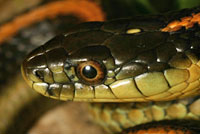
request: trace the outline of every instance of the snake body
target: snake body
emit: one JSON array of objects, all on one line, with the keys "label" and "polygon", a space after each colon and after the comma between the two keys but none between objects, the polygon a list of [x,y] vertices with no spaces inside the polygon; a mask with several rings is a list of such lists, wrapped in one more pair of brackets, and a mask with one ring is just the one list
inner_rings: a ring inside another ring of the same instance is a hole
[{"label": "snake body", "polygon": [[[65,100],[99,102],[128,102],[130,103],[100,104],[92,104],[92,113],[107,130],[111,132],[120,132],[122,129],[152,121],[156,121],[178,119],[188,119],[192,120],[199,119],[200,112],[199,105],[200,102],[199,95],[200,62],[199,35],[200,30],[199,25],[199,7],[192,9],[188,9],[163,15],[140,17],[136,17],[129,19],[122,19],[105,22],[90,22],[81,24],[70,30],[64,34],[59,35],[33,51],[27,56],[22,65],[22,73],[27,83],[36,91],[48,97],[61,100]],[[188,130],[181,133],[197,133],[198,129],[193,132]],[[129,131],[130,134],[138,132]],[[165,133],[171,133],[167,129]],[[140,134],[149,133],[145,131]]]}]

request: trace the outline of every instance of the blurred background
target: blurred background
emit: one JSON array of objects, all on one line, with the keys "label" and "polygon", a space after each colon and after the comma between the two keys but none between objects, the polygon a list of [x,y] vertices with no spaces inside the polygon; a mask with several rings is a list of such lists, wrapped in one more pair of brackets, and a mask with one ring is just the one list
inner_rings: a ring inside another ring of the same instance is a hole
[{"label": "blurred background", "polygon": [[[47,134],[45,133],[52,134],[79,134],[80,132],[83,134],[102,134],[106,133],[97,125],[93,125],[91,119],[88,114],[84,103],[70,103],[72,102],[66,104],[62,104],[54,108],[41,117],[41,118],[32,128],[28,134]],[[119,18],[124,18],[133,16],[138,15],[157,14],[161,14],[170,11],[175,10],[179,10],[185,8],[190,8],[195,7],[200,5],[200,0],[89,0],[97,3],[101,7],[105,14],[107,20]],[[4,24],[8,22],[17,16],[30,10],[36,8],[49,2],[56,1],[54,0],[0,0],[0,24]],[[69,29],[73,24],[68,26]],[[74,22],[72,19],[72,23]]]},{"label": "blurred background", "polygon": [[[136,15],[150,14],[154,14],[167,12],[171,10],[177,10],[185,8],[191,8],[200,5],[200,1],[198,0],[161,0],[163,1],[157,0],[90,0],[97,3],[101,6],[103,10],[106,14],[108,19],[113,19],[117,18],[128,17]],[[57,1],[55,0],[0,0],[0,22],[7,20],[20,13],[26,10],[37,6],[41,4],[42,3],[44,3],[52,1]]]}]

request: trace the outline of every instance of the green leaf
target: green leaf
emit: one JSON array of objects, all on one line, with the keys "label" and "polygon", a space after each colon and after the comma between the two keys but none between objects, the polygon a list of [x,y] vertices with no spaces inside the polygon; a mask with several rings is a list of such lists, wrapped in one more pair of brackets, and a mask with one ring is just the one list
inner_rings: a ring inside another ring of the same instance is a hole
[{"label": "green leaf", "polygon": [[188,8],[190,8],[195,7],[200,5],[200,0],[177,0],[178,6],[179,4],[179,9]]}]

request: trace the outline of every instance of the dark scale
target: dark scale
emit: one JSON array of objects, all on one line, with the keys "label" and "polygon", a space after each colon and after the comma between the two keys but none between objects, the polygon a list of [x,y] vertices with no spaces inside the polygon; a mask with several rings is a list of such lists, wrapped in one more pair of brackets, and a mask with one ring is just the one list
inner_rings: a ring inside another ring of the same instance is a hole
[{"label": "dark scale", "polygon": [[172,43],[174,43],[176,48],[178,52],[183,52],[190,48],[191,47],[187,44],[189,44],[188,40],[182,39],[177,39]]},{"label": "dark scale", "polygon": [[175,52],[177,52],[175,47],[173,43],[169,42],[166,42],[162,43],[158,48],[157,46],[156,53],[157,57],[157,61],[167,63],[165,62],[169,62],[167,61],[177,53]]},{"label": "dark scale", "polygon": [[197,26],[195,32],[191,32],[190,31],[191,35],[189,39],[190,49],[187,51],[190,51],[195,54],[199,59],[200,57],[200,50],[199,52],[200,48],[200,35],[199,37],[197,33],[199,33],[200,32],[200,28],[198,27]]},{"label": "dark scale", "polygon": [[190,37],[191,49],[200,49],[200,44],[199,46],[200,42],[200,29],[199,27],[196,31],[195,33],[194,31],[194,36],[195,37],[191,38]]},{"label": "dark scale", "polygon": [[191,43],[191,49],[200,49],[200,44],[199,46],[200,42],[200,38],[199,37],[195,37],[191,42],[190,45]]}]

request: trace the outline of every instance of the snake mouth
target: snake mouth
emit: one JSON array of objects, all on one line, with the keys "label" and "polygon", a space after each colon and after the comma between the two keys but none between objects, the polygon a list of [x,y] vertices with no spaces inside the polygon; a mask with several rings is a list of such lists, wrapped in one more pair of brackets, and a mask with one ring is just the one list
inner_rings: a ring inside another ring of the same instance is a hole
[{"label": "snake mouth", "polygon": [[26,57],[21,66],[21,69],[22,75],[28,85],[33,89],[42,95],[56,99],[64,100],[68,100],[73,99],[74,88],[74,84],[70,79],[67,74],[64,70],[64,64],[65,60],[64,55],[66,56],[66,51],[62,48],[58,47],[51,50],[46,49],[44,45],[39,47],[34,50]]},{"label": "snake mouth", "polygon": [[[54,79],[53,81],[53,76],[50,76],[51,71],[50,70],[48,74],[48,68],[43,69],[27,68],[27,60],[24,60],[23,64],[21,65],[21,69],[22,75],[27,84],[33,89],[37,92],[47,97],[50,97],[55,99],[64,100],[72,100],[74,96],[73,95],[75,88],[74,90],[74,85],[72,82],[64,83],[55,83]],[[48,78],[46,77],[49,76]],[[46,71],[46,75],[45,73]]]}]

